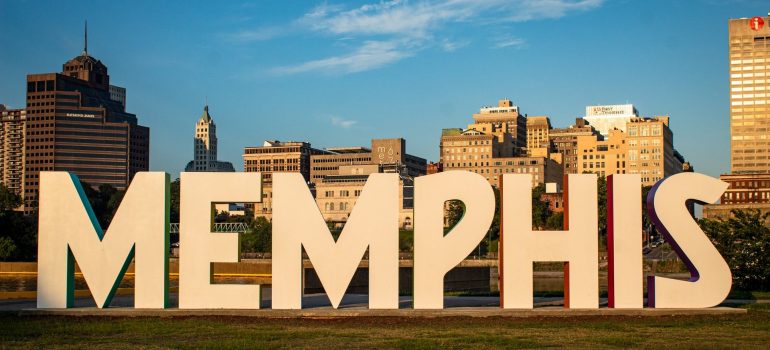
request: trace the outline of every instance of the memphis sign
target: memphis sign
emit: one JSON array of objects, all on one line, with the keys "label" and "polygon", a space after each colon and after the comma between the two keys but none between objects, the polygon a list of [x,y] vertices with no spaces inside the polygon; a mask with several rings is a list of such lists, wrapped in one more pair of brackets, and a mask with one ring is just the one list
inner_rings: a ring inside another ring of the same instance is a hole
[{"label": "memphis sign", "polygon": [[[37,308],[66,308],[74,306],[74,266],[76,260],[98,307],[108,306],[130,262],[135,262],[135,308],[168,308],[169,175],[161,172],[138,172],[106,232],[99,225],[76,176],[66,172],[40,172],[38,280]],[[339,238],[335,242],[303,177],[297,173],[273,173],[272,309],[302,309],[302,252],[304,247],[334,308],[337,308],[366,250],[369,254],[369,309],[395,309],[399,308],[398,205],[399,182],[397,174],[371,174]],[[505,309],[531,309],[533,305],[533,261],[565,261],[565,307],[592,309],[599,308],[599,283],[597,177],[589,174],[565,176],[565,214],[564,231],[538,231],[532,229],[531,174],[505,174],[501,183],[501,229],[499,255],[501,307]],[[466,258],[487,233],[496,210],[493,189],[481,175],[463,171],[447,172],[415,178],[414,211],[414,309],[443,309],[443,280],[446,273]],[[212,284],[212,262],[237,262],[240,258],[238,233],[212,233],[212,204],[262,201],[261,173],[181,173],[179,309],[260,309],[261,287],[257,285]],[[657,183],[647,197],[649,216],[688,267],[692,277],[687,281],[655,276],[648,276],[648,306],[658,308],[705,308],[720,304],[731,289],[731,273],[726,263],[687,211],[686,200],[714,203],[728,186],[724,182],[696,173],[680,173]],[[608,295],[610,308],[643,308],[643,289],[641,184],[639,175],[610,175],[607,180],[608,222]],[[444,234],[444,205],[447,200],[462,200],[466,209],[461,221],[448,233]]]}]

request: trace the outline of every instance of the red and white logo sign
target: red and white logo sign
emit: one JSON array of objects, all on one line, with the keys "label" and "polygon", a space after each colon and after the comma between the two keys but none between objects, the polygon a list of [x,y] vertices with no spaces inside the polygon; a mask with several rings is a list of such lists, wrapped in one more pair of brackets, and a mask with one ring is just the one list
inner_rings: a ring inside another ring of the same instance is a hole
[{"label": "red and white logo sign", "polygon": [[749,23],[751,29],[757,31],[761,29],[764,25],[764,21],[762,17],[756,17],[752,18]]}]

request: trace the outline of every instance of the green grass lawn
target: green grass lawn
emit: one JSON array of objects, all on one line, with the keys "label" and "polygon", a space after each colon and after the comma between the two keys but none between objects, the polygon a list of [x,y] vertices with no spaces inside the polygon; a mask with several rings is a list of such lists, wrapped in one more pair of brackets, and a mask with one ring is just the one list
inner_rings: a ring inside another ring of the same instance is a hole
[{"label": "green grass lawn", "polygon": [[0,314],[0,348],[71,348],[75,349],[154,348],[332,348],[530,348],[553,347],[588,348],[766,348],[770,347],[770,304],[747,305],[748,313],[743,315],[706,316],[528,318],[410,318],[380,317],[313,319],[262,319],[254,317],[212,317],[136,318],[17,316],[13,314]]}]

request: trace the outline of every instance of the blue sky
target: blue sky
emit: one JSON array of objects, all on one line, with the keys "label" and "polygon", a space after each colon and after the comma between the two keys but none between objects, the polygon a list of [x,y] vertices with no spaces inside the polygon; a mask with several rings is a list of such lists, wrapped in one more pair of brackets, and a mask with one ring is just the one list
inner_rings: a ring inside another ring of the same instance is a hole
[{"label": "blue sky", "polygon": [[0,1],[0,102],[17,108],[24,105],[25,74],[61,71],[61,64],[82,52],[83,20],[89,22],[89,52],[109,66],[112,83],[128,88],[128,111],[137,114],[141,123],[151,127],[151,170],[165,170],[175,177],[192,156],[192,134],[206,97],[218,127],[220,159],[231,161],[241,170],[243,146],[260,145],[264,139],[307,140],[315,147],[368,145],[371,138],[405,137],[408,152],[436,161],[441,128],[466,126],[480,106],[495,104],[499,98],[509,98],[529,115],[550,115],[553,126],[567,126],[583,115],[586,105],[634,103],[643,116],[670,114],[676,148],[701,172],[715,176],[729,170],[727,19],[768,14],[770,7],[765,1],[647,1],[557,0],[353,1],[258,1],[254,2],[134,1]]}]

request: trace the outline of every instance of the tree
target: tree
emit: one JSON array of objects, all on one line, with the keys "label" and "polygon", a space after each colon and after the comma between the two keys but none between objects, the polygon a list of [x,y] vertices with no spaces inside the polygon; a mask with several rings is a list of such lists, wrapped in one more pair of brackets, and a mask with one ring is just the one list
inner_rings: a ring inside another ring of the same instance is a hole
[{"label": "tree", "polygon": [[175,223],[179,223],[180,209],[180,185],[181,183],[179,178],[170,183],[170,222]]},{"label": "tree", "polygon": [[0,260],[10,261],[11,260],[26,261],[35,260],[37,252],[37,226],[35,218],[31,216],[26,216],[21,212],[13,211],[22,204],[22,198],[18,195],[9,190],[6,186],[0,183]]},{"label": "tree", "polygon": [[597,180],[597,184],[598,214],[598,228],[600,237],[606,235],[607,229],[607,187],[606,178],[603,176],[599,176]]},{"label": "tree", "polygon": [[747,210],[743,211],[733,210],[731,218],[726,220],[710,219],[700,219],[699,225],[725,259],[732,272],[734,288],[744,290],[770,290],[770,228],[766,223],[770,212],[763,215],[757,210]]},{"label": "tree", "polygon": [[249,222],[250,229],[244,233],[243,233],[241,241],[241,252],[271,252],[272,244],[272,225],[265,217],[258,217]]},{"label": "tree", "polygon": [[4,184],[0,183],[0,211],[4,212],[7,211],[13,210],[19,207],[22,203],[22,198],[18,195],[9,190]]},{"label": "tree", "polygon": [[537,230],[545,230],[548,219],[552,214],[549,203],[548,201],[542,199],[543,195],[546,193],[544,184],[540,184],[533,188],[531,192],[532,214],[532,220],[533,228]]},{"label": "tree", "polygon": [[14,241],[11,238],[3,236],[5,237],[0,237],[0,261],[6,261],[13,257],[16,252],[17,248]]},{"label": "tree", "polygon": [[564,226],[564,216],[562,212],[558,212],[556,213],[552,213],[547,219],[545,224],[545,228],[548,230],[563,230]]},{"label": "tree", "polygon": [[458,200],[451,200],[447,201],[447,211],[447,228],[446,232],[452,229],[462,218],[464,214],[465,210],[465,205],[462,201]]}]

